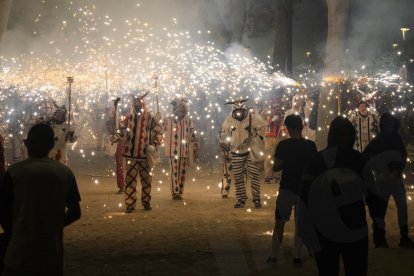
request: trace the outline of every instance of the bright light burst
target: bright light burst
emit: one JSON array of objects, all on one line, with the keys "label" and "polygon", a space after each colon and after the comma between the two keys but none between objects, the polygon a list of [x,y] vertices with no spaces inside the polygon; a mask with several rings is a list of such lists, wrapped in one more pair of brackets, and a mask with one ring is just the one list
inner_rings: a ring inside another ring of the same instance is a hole
[{"label": "bright light burst", "polygon": [[[136,93],[140,89],[148,89],[153,92],[147,99],[147,104],[152,111],[156,110],[155,94],[159,95],[160,111],[165,117],[171,110],[169,104],[174,97],[187,97],[193,105],[192,118],[198,120],[208,119],[209,125],[204,129],[216,129],[219,123],[215,118],[222,110],[223,103],[230,98],[248,97],[256,101],[275,91],[282,86],[296,85],[296,82],[274,71],[270,65],[257,59],[241,46],[233,45],[223,52],[208,38],[212,35],[209,31],[192,33],[178,30],[176,26],[177,20],[173,20],[171,26],[157,29],[137,18],[114,19],[109,15],[99,15],[99,7],[95,5],[82,5],[69,2],[66,17],[56,19],[61,26],[60,32],[56,34],[38,50],[33,50],[17,56],[0,56],[0,99],[7,104],[0,112],[0,121],[5,122],[13,112],[19,117],[16,110],[24,105],[28,113],[34,113],[36,108],[26,108],[46,98],[52,98],[62,105],[66,100],[66,76],[74,76],[73,93],[73,106],[78,125],[85,126],[84,136],[96,140],[96,134],[90,126],[94,123],[88,118],[98,104],[110,106],[110,98]],[[156,88],[152,76],[155,72],[159,75]],[[129,97],[124,97],[123,108],[126,108]],[[33,24],[38,24],[42,17],[40,13]]]}]

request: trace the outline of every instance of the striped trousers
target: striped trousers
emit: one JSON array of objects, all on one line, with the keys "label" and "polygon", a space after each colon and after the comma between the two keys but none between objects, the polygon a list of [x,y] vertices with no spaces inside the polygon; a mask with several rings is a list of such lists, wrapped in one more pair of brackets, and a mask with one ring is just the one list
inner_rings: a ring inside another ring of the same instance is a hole
[{"label": "striped trousers", "polygon": [[126,176],[125,199],[125,203],[127,207],[136,208],[137,195],[136,194],[137,179],[139,174],[142,187],[141,195],[141,199],[142,205],[150,204],[151,198],[151,188],[152,176],[150,175],[151,169],[149,165],[147,160],[137,160],[127,159],[126,164]]},{"label": "striped trousers", "polygon": [[171,187],[172,195],[182,195],[184,190],[186,171],[187,164],[188,158],[184,158],[180,157],[176,158],[174,157],[170,157],[170,167]]},{"label": "striped trousers", "polygon": [[238,154],[231,152],[231,161],[234,178],[235,183],[236,197],[238,201],[245,201],[247,198],[246,191],[247,177],[250,179],[253,201],[260,200],[260,185],[262,174],[259,164],[251,161],[249,153]]}]

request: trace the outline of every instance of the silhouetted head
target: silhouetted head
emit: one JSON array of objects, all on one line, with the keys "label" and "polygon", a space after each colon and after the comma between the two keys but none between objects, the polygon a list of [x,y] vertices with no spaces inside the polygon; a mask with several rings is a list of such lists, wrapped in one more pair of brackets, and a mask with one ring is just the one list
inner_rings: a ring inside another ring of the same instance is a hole
[{"label": "silhouetted head", "polygon": [[397,134],[399,130],[400,125],[398,119],[390,114],[391,113],[384,113],[380,118],[380,122],[379,126],[380,128],[381,134],[390,135]]},{"label": "silhouetted head", "polygon": [[293,137],[295,133],[296,134],[301,134],[301,133],[303,129],[303,123],[302,119],[299,115],[295,115],[293,114],[286,117],[284,122],[288,131],[290,136]]},{"label": "silhouetted head", "polygon": [[344,117],[338,116],[331,122],[328,135],[328,147],[337,146],[341,148],[348,148],[352,149],[356,139],[356,132],[354,127],[350,121]]},{"label": "silhouetted head", "polygon": [[54,134],[53,130],[49,125],[43,124],[37,124],[32,126],[29,131],[27,137],[24,141],[27,148],[29,157],[42,158],[48,156],[49,152],[54,146],[55,143],[54,138]]}]

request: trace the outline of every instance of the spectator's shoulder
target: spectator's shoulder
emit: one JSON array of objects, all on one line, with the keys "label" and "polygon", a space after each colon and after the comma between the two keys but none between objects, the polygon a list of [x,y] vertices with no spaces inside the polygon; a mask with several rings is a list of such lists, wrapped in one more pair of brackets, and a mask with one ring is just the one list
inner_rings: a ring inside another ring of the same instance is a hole
[{"label": "spectator's shoulder", "polygon": [[283,140],[278,143],[277,146],[278,147],[285,147],[289,144],[292,139],[290,138]]},{"label": "spectator's shoulder", "polygon": [[313,155],[310,160],[307,167],[307,173],[315,175],[317,175],[324,171],[326,168],[326,166],[324,158],[322,151],[320,151]]},{"label": "spectator's shoulder", "polygon": [[67,166],[59,162],[52,160],[51,161],[51,166],[54,166],[55,168],[68,176],[74,177],[74,174],[72,170]]},{"label": "spectator's shoulder", "polygon": [[316,148],[316,145],[314,141],[307,139],[305,139],[305,143],[310,146],[315,146]]},{"label": "spectator's shoulder", "polygon": [[366,157],[363,155],[364,154],[354,149],[352,149],[353,158],[357,161],[360,162],[365,163],[366,161]]},{"label": "spectator's shoulder", "polygon": [[26,166],[30,163],[29,159],[28,159],[15,163],[8,167],[7,172],[9,172],[11,174],[15,173],[13,172],[18,172],[20,171]]}]

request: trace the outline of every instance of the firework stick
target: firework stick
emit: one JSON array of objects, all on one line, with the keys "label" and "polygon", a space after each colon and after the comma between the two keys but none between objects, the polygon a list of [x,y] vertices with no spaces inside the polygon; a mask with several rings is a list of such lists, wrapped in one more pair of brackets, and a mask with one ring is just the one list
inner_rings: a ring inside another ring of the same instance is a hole
[{"label": "firework stick", "polygon": [[68,91],[68,124],[70,129],[71,123],[71,113],[72,115],[71,108],[71,104],[72,88],[72,84],[74,80],[74,77],[67,77],[67,83],[69,84]]},{"label": "firework stick", "polygon": [[341,82],[339,80],[338,85],[338,114],[342,113],[341,112],[342,96],[341,86]]}]

